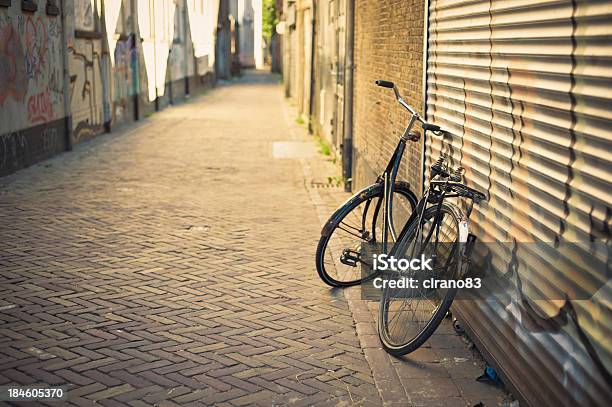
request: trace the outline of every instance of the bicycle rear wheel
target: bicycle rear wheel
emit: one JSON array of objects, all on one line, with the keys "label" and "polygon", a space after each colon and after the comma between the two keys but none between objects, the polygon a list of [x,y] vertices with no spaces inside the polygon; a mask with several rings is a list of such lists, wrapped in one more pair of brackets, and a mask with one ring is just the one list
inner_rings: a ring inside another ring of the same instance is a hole
[{"label": "bicycle rear wheel", "polygon": [[[362,244],[367,243],[375,244],[382,242],[383,212],[383,201],[384,189],[382,184],[373,184],[357,193],[338,209],[330,218],[323,229],[316,253],[316,265],[319,276],[327,284],[334,287],[343,287],[357,285],[374,277],[373,274],[362,276],[361,259],[359,255]],[[395,228],[398,232],[414,209],[417,199],[407,183],[399,181],[395,183],[393,198],[393,220]]]},{"label": "bicycle rear wheel", "polygon": [[378,330],[381,341],[386,351],[393,355],[404,355],[417,349],[432,335],[446,314],[456,294],[456,289],[428,289],[423,287],[423,280],[431,277],[437,279],[443,278],[447,279],[456,278],[459,274],[459,223],[461,218],[455,207],[443,203],[439,212],[436,206],[426,209],[419,225],[416,218],[394,247],[391,254],[397,258],[418,258],[423,254],[427,258],[433,258],[433,271],[412,271],[385,273],[384,278],[388,281],[411,277],[420,280],[419,288],[383,288],[379,306]]}]

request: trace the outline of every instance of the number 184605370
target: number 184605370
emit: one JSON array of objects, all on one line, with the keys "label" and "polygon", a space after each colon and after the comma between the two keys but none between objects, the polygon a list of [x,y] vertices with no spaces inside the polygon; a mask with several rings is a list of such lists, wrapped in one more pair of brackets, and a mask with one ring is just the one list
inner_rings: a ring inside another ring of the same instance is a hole
[{"label": "number 184605370", "polygon": [[50,401],[57,400],[61,400],[65,399],[67,394],[65,388],[61,387],[26,386],[0,386],[0,401],[31,401],[35,400],[42,401],[46,400]]}]

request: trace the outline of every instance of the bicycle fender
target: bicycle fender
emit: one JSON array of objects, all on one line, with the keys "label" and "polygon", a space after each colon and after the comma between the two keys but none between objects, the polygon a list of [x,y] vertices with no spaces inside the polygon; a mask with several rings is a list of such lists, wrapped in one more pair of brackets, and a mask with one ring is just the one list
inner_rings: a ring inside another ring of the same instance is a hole
[{"label": "bicycle fender", "polygon": [[[329,236],[335,226],[346,214],[353,203],[357,200],[364,199],[365,197],[378,195],[384,186],[382,183],[375,183],[363,188],[350,197],[335,210],[323,227],[321,231],[321,236]],[[396,188],[400,188],[406,190],[410,190],[410,184],[403,181],[395,181]]]},{"label": "bicycle fender", "polygon": [[346,214],[349,210],[350,206],[356,201],[362,199],[367,196],[373,195],[384,186],[381,184],[373,184],[363,188],[357,192],[340,205],[334,212],[323,227],[321,231],[321,236],[329,236],[335,226]]}]

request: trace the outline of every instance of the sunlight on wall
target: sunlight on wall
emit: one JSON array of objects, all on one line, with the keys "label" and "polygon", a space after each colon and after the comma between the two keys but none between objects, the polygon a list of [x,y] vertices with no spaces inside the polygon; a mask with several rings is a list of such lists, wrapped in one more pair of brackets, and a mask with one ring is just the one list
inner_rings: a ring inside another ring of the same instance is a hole
[{"label": "sunlight on wall", "polygon": [[173,40],[174,30],[174,14],[176,6],[172,0],[142,0],[138,2],[138,22],[143,40],[142,45],[145,65],[148,77],[156,80],[149,80],[148,89],[148,95],[149,101],[155,100],[156,96],[160,96],[164,95],[165,89],[165,82],[169,49]]},{"label": "sunlight on wall", "polygon": [[213,70],[215,57],[214,46],[214,35],[217,23],[219,4],[219,0],[187,0],[188,13],[190,32],[194,51],[194,55],[197,61],[197,74],[202,75]]},{"label": "sunlight on wall", "polygon": [[[104,8],[105,16],[105,22],[107,33],[107,38],[109,46],[111,62],[115,65],[114,56],[118,38],[118,34],[116,34],[117,28],[118,19],[121,12],[122,0],[105,0]],[[128,8],[129,4],[127,4],[124,7]]]},{"label": "sunlight on wall", "polygon": [[219,2],[214,0],[188,0],[188,7],[191,35],[194,46],[194,52],[196,57],[202,57],[208,55],[210,61],[214,61],[214,34],[219,6]]},{"label": "sunlight on wall", "polygon": [[[172,0],[139,0],[138,5],[138,23],[142,39],[143,54],[147,76],[156,80],[149,80],[148,91],[149,101],[153,101],[155,97],[164,95],[168,66],[168,55],[173,43],[175,32],[175,13],[177,9],[177,4],[187,4],[188,22],[195,56],[198,61],[198,74],[202,75],[212,70],[214,63],[214,37],[220,0],[180,0],[176,3]],[[176,52],[183,51],[177,47]],[[179,59],[178,54],[173,57]]]}]

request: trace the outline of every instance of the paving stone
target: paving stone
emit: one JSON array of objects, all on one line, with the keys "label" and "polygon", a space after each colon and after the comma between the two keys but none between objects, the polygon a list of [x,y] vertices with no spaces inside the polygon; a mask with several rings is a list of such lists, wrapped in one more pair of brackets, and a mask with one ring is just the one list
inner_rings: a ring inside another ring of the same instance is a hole
[{"label": "paving stone", "polygon": [[425,348],[421,347],[406,355],[399,357],[391,357],[391,360],[394,365],[399,365],[403,364],[407,362],[417,362],[436,363],[440,362],[440,358],[436,352],[430,348]]},{"label": "paving stone", "polygon": [[412,402],[415,407],[470,407],[476,404],[469,404],[469,401],[460,397],[437,397],[435,398],[413,398]]},{"label": "paving stone", "polygon": [[412,398],[429,398],[452,397],[460,397],[461,395],[457,386],[450,378],[401,378],[402,383],[410,394]]},{"label": "paving stone", "polygon": [[356,328],[359,335],[378,335],[377,329],[375,325],[373,323],[367,322],[359,322],[356,324]]},{"label": "paving stone", "polygon": [[107,388],[105,390],[88,395],[87,397],[95,401],[103,400],[108,399],[133,390],[133,387],[128,383],[116,386]]},{"label": "paving stone", "polygon": [[453,348],[449,349],[433,349],[434,352],[438,358],[441,365],[443,365],[453,379],[475,379],[483,374],[484,368],[483,362],[476,360],[469,350],[458,348]]},{"label": "paving stone", "polygon": [[380,342],[380,338],[379,340],[378,335],[365,334],[363,335],[359,335],[359,339],[361,344],[362,349],[369,348],[382,348],[382,344]]},{"label": "paving stone", "polygon": [[491,399],[498,398],[503,399],[503,395],[497,386],[490,384],[476,381],[475,378],[458,378],[453,380],[453,381],[460,391],[463,396],[470,399],[475,399],[484,398]]},{"label": "paving stone", "polygon": [[240,406],[261,405],[272,405],[272,401],[275,397],[275,394],[267,390],[261,390],[261,391],[243,396],[232,400],[232,404]]},{"label": "paving stone", "polygon": [[426,347],[441,348],[464,348],[465,345],[459,336],[455,334],[446,335],[442,334],[435,333],[426,341],[425,345]]},{"label": "paving stone", "polygon": [[123,393],[123,394],[115,396],[115,399],[121,402],[127,403],[131,401],[144,399],[148,395],[157,393],[164,390],[163,388],[157,385],[152,385],[144,387],[135,389],[131,391]]},{"label": "paving stone", "polygon": [[408,360],[408,361],[394,365],[400,379],[432,378],[447,378],[451,376],[443,364],[439,363],[432,363],[413,361]]}]

